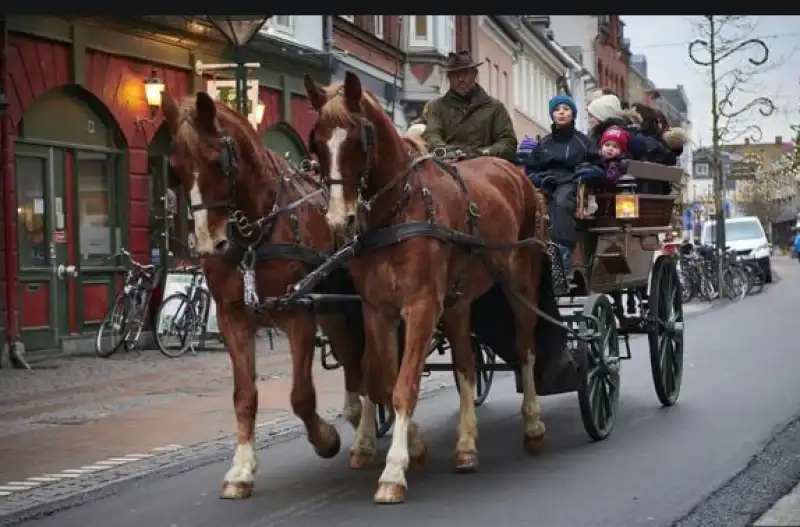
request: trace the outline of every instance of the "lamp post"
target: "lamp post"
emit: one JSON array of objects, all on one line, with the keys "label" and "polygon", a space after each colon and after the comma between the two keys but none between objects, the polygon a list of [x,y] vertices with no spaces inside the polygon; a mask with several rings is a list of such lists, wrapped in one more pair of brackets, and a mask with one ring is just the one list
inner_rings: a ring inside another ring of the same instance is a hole
[{"label": "lamp post", "polygon": [[235,63],[235,86],[236,110],[244,116],[249,116],[247,105],[247,66],[244,54],[246,47],[272,15],[206,15],[209,22],[223,35],[233,48],[233,56]]},{"label": "lamp post", "polygon": [[[720,126],[720,118],[733,119],[756,107],[762,116],[769,116],[777,109],[771,99],[764,97],[757,97],[736,111],[728,109],[734,106],[732,99],[735,90],[729,88],[720,100],[717,83],[719,79],[717,68],[722,61],[741,50],[751,47],[757,48],[762,53],[759,58],[748,57],[750,65],[757,66],[765,64],[769,57],[769,48],[763,40],[756,38],[747,39],[721,50],[717,48],[717,39],[721,28],[716,24],[715,15],[704,15],[708,24],[707,28],[708,40],[698,39],[691,42],[688,47],[689,58],[697,65],[710,67],[712,130],[712,161],[711,165],[716,219],[716,247],[720,264],[718,275],[718,291],[722,291],[723,256],[726,246],[724,200],[725,185],[720,152],[720,144],[723,138]],[[762,136],[761,128],[756,125],[748,125],[742,133],[749,133],[753,141],[758,142]],[[695,55],[695,49],[701,49],[708,53],[708,59],[702,60]]]}]

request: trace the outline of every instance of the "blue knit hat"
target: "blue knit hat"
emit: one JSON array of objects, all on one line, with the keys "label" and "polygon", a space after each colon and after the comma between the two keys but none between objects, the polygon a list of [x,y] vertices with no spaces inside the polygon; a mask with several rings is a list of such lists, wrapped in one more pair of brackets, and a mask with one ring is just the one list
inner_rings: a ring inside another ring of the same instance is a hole
[{"label": "blue knit hat", "polygon": [[550,99],[548,104],[549,114],[551,118],[555,110],[558,105],[563,104],[567,105],[572,111],[574,120],[577,115],[577,107],[573,99],[567,95],[563,94],[558,94]]}]

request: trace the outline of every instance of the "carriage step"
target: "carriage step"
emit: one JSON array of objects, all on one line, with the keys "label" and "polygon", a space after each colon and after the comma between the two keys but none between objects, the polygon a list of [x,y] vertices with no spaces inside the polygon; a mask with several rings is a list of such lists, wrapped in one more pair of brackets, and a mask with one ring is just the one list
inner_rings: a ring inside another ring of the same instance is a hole
[{"label": "carriage step", "polygon": [[570,289],[569,281],[564,268],[560,252],[558,246],[550,242],[547,247],[547,253],[550,258],[551,264],[551,271],[554,291],[556,295],[564,295],[568,293]]}]

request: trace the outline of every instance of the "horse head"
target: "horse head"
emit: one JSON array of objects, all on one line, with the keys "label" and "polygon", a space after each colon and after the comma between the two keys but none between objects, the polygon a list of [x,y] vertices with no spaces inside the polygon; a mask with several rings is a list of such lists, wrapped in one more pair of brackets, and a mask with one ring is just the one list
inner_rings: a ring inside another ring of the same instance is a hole
[{"label": "horse head", "polygon": [[374,95],[363,88],[357,75],[347,72],[344,82],[324,87],[319,87],[309,75],[305,76],[305,87],[310,102],[319,115],[311,133],[309,144],[310,150],[317,156],[323,181],[330,188],[326,218],[330,226],[337,231],[352,230],[357,217],[370,195],[408,167],[410,161],[409,144],[402,138]]},{"label": "horse head", "polygon": [[193,218],[198,253],[203,256],[224,254],[231,246],[231,221],[242,216],[257,217],[265,213],[268,188],[261,179],[267,173],[260,141],[251,124],[243,117],[226,106],[213,100],[207,93],[199,92],[193,97],[188,97],[179,105],[166,94],[162,106],[172,140],[170,164],[188,195]]}]

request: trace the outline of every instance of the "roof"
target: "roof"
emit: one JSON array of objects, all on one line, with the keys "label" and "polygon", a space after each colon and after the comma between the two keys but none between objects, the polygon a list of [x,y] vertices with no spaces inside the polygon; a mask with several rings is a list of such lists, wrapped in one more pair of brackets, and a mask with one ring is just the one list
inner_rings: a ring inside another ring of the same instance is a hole
[{"label": "roof", "polygon": [[658,90],[662,98],[663,98],[679,111],[684,114],[688,114],[688,107],[682,87],[679,84],[678,88],[672,89],[665,89],[659,88]]}]

